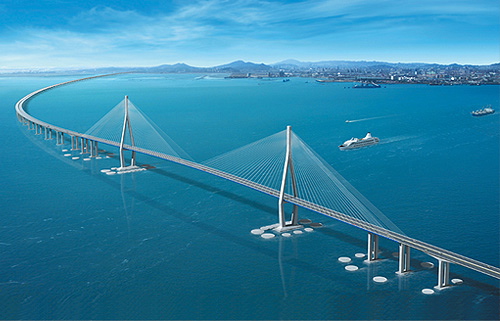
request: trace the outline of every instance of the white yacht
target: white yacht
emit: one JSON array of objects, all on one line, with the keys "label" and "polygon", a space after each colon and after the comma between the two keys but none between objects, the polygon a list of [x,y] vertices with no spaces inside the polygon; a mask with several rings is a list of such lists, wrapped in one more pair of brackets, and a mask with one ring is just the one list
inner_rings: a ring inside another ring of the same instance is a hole
[{"label": "white yacht", "polygon": [[485,107],[485,108],[471,112],[472,116],[482,116],[490,114],[495,113],[495,110],[489,105]]},{"label": "white yacht", "polygon": [[346,141],[342,144],[339,147],[340,150],[345,150],[358,148],[373,145],[379,143],[380,139],[376,137],[372,137],[371,133],[369,131],[365,137],[360,139],[358,138],[352,138]]}]

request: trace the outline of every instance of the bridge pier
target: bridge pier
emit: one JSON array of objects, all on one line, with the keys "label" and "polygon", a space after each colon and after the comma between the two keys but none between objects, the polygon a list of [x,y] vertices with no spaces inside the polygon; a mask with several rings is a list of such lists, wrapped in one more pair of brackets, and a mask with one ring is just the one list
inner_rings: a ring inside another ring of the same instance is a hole
[{"label": "bridge pier", "polygon": [[97,157],[98,155],[98,142],[96,141],[91,141],[91,149],[90,154],[91,152],[91,157]]},{"label": "bridge pier", "polygon": [[410,247],[404,244],[400,243],[399,248],[399,265],[398,274],[402,274],[406,273],[410,271]]},{"label": "bridge pier", "polygon": [[80,154],[84,154],[88,153],[88,140],[84,138],[81,138],[81,145],[80,143],[81,150]]},{"label": "bridge pier", "polygon": [[63,145],[64,143],[64,133],[62,132],[56,132],[56,145]]},{"label": "bridge pier", "polygon": [[439,262],[438,267],[438,282],[437,286],[434,287],[437,289],[442,289],[448,286],[449,286],[449,262],[443,261],[445,260],[438,259]]},{"label": "bridge pier", "polygon": [[367,261],[374,261],[378,259],[379,249],[378,242],[379,244],[379,236],[376,234],[372,233],[368,233],[368,257]]}]

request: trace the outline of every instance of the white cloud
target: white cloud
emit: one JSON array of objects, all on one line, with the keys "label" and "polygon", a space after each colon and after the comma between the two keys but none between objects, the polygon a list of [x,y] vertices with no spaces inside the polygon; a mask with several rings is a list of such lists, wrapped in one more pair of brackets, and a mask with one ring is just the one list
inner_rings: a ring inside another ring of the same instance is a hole
[{"label": "white cloud", "polygon": [[[322,52],[325,58],[334,53],[364,50],[363,43],[388,47],[382,49],[401,48],[395,41],[409,44],[424,40],[429,41],[442,32],[436,27],[439,20],[458,21],[465,27],[486,24],[494,25],[498,29],[498,21],[490,21],[499,5],[489,1],[445,1],[437,2],[429,0],[394,1],[340,0],[313,0],[294,2],[287,2],[256,0],[202,0],[181,5],[171,12],[159,12],[147,15],[131,10],[118,10],[107,7],[96,7],[69,18],[66,24],[53,29],[28,27],[10,31],[11,36],[0,39],[0,61],[12,65],[21,61],[33,65],[89,64],[100,65],[148,65],[192,60],[228,62],[224,59],[250,57],[265,57],[267,52],[277,53],[298,52],[296,48],[301,47],[300,51]],[[432,28],[436,29],[431,33],[427,33]]]}]

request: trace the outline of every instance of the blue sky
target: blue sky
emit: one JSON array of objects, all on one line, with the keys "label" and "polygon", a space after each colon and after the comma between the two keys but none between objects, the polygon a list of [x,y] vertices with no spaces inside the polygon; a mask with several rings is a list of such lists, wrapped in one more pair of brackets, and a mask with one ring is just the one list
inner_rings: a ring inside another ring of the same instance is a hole
[{"label": "blue sky", "polygon": [[83,1],[65,0],[0,0],[0,70],[36,68],[124,66],[151,66],[181,62],[196,66],[212,66],[241,59],[246,61],[272,63],[291,58],[306,61],[341,60],[373,60],[395,62],[424,62],[435,63],[488,64],[500,61],[500,0],[319,0],[285,1],[263,0],[141,0],[87,0]]}]

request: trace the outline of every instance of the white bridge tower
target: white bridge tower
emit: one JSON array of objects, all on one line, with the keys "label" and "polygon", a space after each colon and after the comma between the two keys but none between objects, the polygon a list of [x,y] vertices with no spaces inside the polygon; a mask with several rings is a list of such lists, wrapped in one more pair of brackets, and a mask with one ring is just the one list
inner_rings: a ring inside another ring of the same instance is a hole
[{"label": "white bridge tower", "polygon": [[132,128],[129,116],[128,100],[128,96],[125,96],[124,103],[124,118],[122,131],[120,143],[120,167],[116,169],[118,172],[122,172],[135,171],[142,168],[136,166],[136,152],[131,150],[131,161],[129,166],[126,166],[124,155],[124,150],[125,150],[124,146],[127,129],[128,129],[128,133],[130,138],[130,146],[135,147],[134,137],[133,135]]}]

